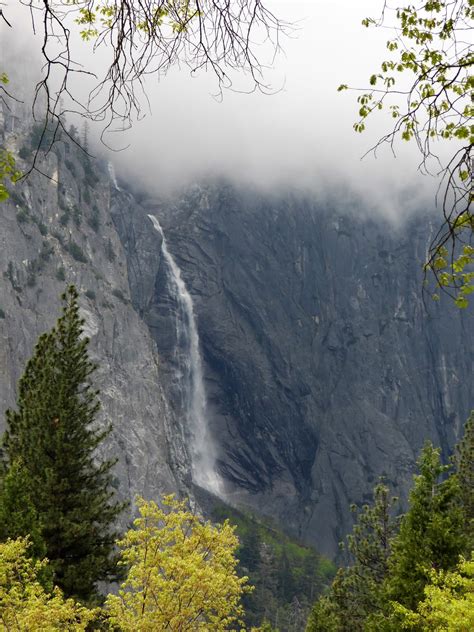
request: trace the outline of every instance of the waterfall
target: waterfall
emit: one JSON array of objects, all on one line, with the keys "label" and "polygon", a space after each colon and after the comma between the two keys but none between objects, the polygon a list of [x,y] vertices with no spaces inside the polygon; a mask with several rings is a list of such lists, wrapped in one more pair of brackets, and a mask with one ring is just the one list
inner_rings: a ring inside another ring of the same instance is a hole
[{"label": "waterfall", "polygon": [[215,444],[209,431],[208,420],[208,409],[203,374],[199,337],[192,298],[181,275],[181,271],[169,250],[162,228],[157,218],[152,215],[148,215],[155,229],[162,237],[162,254],[167,267],[168,274],[167,279],[169,289],[177,305],[175,324],[176,330],[176,340],[175,357],[180,387],[183,397],[187,427],[192,438],[191,452],[193,481],[200,486],[219,496],[223,495],[221,480],[215,469],[216,461],[216,453]]},{"label": "waterfall", "polygon": [[108,161],[107,165],[110,179],[114,187],[117,191],[121,191],[120,187],[118,185],[115,172],[114,166],[112,162]]}]

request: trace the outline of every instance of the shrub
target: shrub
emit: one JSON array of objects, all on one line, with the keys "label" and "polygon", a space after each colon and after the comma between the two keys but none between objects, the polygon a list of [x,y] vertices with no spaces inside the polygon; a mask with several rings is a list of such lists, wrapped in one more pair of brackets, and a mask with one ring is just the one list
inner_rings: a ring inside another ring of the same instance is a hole
[{"label": "shrub", "polygon": [[106,250],[105,248],[107,258],[110,262],[114,262],[116,258],[115,252],[114,252],[111,240],[109,238],[106,245]]},{"label": "shrub", "polygon": [[91,214],[88,218],[87,221],[88,225],[97,233],[99,230],[100,225],[99,214],[99,210],[98,208],[95,204],[92,209]]},{"label": "shrub", "polygon": [[91,204],[91,198],[89,190],[87,186],[82,190],[82,191],[81,195],[84,202],[89,205]]},{"label": "shrub", "polygon": [[46,262],[50,259],[51,255],[53,252],[53,248],[47,241],[43,241],[41,250],[39,255],[40,259],[42,262]]},{"label": "shrub", "polygon": [[65,248],[74,259],[79,262],[86,263],[87,259],[81,247],[74,241],[70,241]]},{"label": "shrub", "polygon": [[70,160],[66,159],[65,161],[65,165],[72,175],[74,176],[76,175],[76,171],[74,163]]},{"label": "shrub", "polygon": [[74,206],[73,213],[73,219],[74,223],[78,228],[81,224],[81,213],[80,209],[76,206]]},{"label": "shrub", "polygon": [[25,209],[20,209],[17,213],[16,217],[18,222],[18,223],[22,224],[28,222],[30,218],[28,213]]},{"label": "shrub", "polygon": [[70,211],[68,210],[66,210],[60,217],[59,221],[62,226],[66,226],[69,222],[70,218]]},{"label": "shrub", "polygon": [[56,239],[64,246],[64,238],[62,234],[57,230],[55,230],[51,232],[52,237],[53,237]]}]

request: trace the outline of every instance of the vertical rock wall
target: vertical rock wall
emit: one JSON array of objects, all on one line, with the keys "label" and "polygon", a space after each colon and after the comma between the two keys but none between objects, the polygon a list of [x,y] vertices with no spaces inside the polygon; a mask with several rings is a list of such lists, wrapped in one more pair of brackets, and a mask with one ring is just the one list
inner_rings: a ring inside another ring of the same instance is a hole
[{"label": "vertical rock wall", "polygon": [[474,357],[471,343],[472,311],[460,311],[444,300],[438,305],[422,295],[422,267],[428,235],[429,219],[421,217],[398,229],[381,221],[362,219],[361,209],[339,209],[299,195],[264,195],[223,184],[192,188],[187,195],[160,210],[171,249],[193,295],[205,361],[207,385],[213,414],[211,427],[220,447],[220,471],[227,484],[228,499],[273,517],[288,530],[332,554],[352,523],[348,505],[367,501],[378,477],[384,475],[397,495],[406,498],[418,452],[426,438],[442,446],[446,458],[452,448],[473,402],[472,374]]}]

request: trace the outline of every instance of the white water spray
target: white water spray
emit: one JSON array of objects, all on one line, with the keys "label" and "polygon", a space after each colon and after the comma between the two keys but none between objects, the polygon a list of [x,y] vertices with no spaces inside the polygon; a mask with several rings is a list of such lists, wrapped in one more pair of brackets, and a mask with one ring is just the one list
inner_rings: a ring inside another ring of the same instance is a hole
[{"label": "white water spray", "polygon": [[[157,218],[152,215],[148,215],[154,227],[162,237],[162,253],[168,269],[169,274],[168,278],[169,288],[176,300],[177,308],[175,325],[177,342],[176,353],[181,389],[184,393],[187,423],[192,436],[192,448],[191,452],[193,482],[219,496],[223,496],[222,482],[216,471],[216,455],[215,444],[209,432],[207,402],[204,383],[199,339],[192,298],[187,289],[180,270],[168,248],[165,236]],[[180,353],[180,349],[184,349],[184,353]]]},{"label": "white water spray", "polygon": [[114,167],[113,163],[109,161],[107,165],[110,179],[114,187],[117,191],[121,191],[120,187],[118,185],[117,181]]}]

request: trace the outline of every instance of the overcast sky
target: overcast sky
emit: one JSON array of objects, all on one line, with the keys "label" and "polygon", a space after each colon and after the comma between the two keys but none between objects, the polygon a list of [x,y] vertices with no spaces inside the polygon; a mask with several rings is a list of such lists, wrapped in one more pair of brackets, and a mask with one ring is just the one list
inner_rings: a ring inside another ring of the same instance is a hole
[{"label": "overcast sky", "polygon": [[433,181],[416,174],[417,153],[400,142],[395,160],[387,147],[376,160],[370,155],[361,162],[361,156],[392,123],[387,113],[382,113],[370,124],[367,132],[361,135],[354,133],[352,126],[357,116],[356,94],[349,92],[337,93],[339,83],[364,86],[385,55],[387,32],[363,27],[360,20],[369,15],[378,16],[383,0],[314,0],[310,2],[275,2],[269,1],[276,14],[298,24],[291,38],[283,41],[284,54],[275,59],[275,68],[267,72],[266,80],[278,91],[273,95],[226,93],[222,102],[215,99],[216,84],[212,76],[191,77],[187,70],[175,71],[159,82],[151,76],[146,87],[151,106],[144,119],[135,123],[131,131],[113,139],[116,147],[130,145],[124,152],[111,154],[120,177],[139,179],[154,192],[158,193],[206,176],[223,176],[273,189],[278,186],[296,186],[315,190],[351,188],[365,197],[366,205],[394,217],[401,217],[409,207],[421,205],[423,196],[435,189]]},{"label": "overcast sky", "polygon": [[186,71],[173,73],[158,84],[151,79],[148,83],[151,111],[130,133],[130,148],[114,158],[121,173],[143,178],[147,185],[158,189],[207,175],[223,175],[273,189],[277,186],[300,186],[315,189],[350,186],[364,195],[367,204],[395,217],[402,216],[409,206],[418,206],[427,189],[433,191],[433,182],[416,174],[417,154],[401,142],[395,162],[387,147],[376,160],[371,155],[361,161],[361,157],[392,122],[386,113],[368,125],[368,131],[361,135],[354,133],[352,126],[357,116],[356,93],[336,92],[341,82],[363,87],[385,55],[387,32],[363,27],[360,20],[369,15],[378,16],[383,0],[315,0],[311,2],[274,3],[276,13],[299,24],[292,38],[283,42],[285,54],[277,58],[274,69],[266,75],[275,89],[283,86],[281,91],[271,95],[225,93],[222,103],[214,99],[215,85],[211,77],[192,78]]}]

